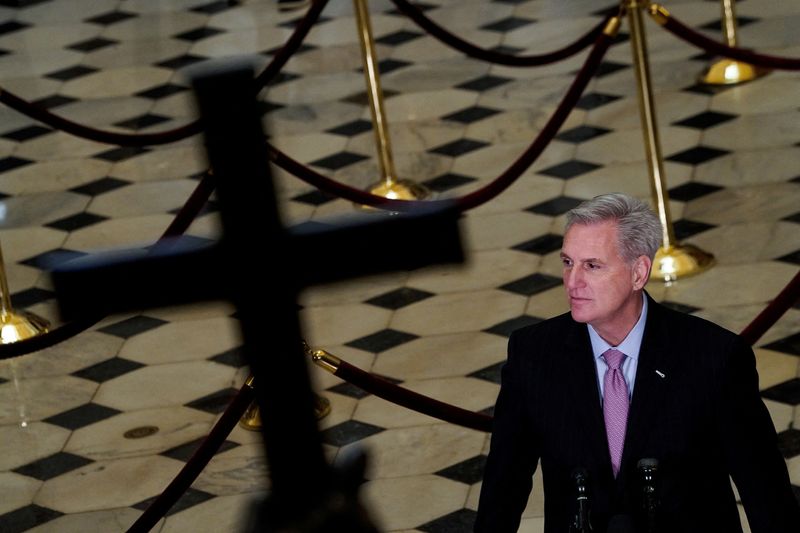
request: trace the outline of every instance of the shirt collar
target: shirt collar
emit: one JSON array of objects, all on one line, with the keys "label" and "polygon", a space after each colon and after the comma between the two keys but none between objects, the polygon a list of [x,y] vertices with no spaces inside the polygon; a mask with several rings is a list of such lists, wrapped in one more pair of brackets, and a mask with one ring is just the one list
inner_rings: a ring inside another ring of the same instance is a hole
[{"label": "shirt collar", "polygon": [[587,324],[593,352],[594,356],[598,358],[610,348],[615,348],[629,357],[634,359],[638,359],[638,357],[644,332],[648,307],[647,297],[642,293],[643,304],[641,313],[637,322],[622,342],[617,346],[612,346],[603,339],[595,330],[591,325]]}]

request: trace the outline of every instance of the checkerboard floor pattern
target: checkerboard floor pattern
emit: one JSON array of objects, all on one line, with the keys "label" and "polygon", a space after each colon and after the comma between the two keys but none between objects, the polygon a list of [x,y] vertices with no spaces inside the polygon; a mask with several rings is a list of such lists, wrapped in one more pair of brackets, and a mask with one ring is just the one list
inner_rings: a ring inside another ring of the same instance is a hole
[{"label": "checkerboard floor pattern", "polygon": [[[555,140],[517,183],[494,200],[469,212],[462,222],[470,260],[465,267],[421,269],[316,288],[301,295],[306,341],[411,389],[469,409],[491,413],[508,335],[513,329],[566,311],[558,260],[564,213],[583,199],[618,189],[645,199],[650,196],[629,43],[624,38],[609,51],[599,71]],[[0,530],[7,532],[124,531],[179,470],[246,377],[234,309],[222,302],[111,316],[82,335],[41,352],[0,362],[0,486]],[[740,331],[795,274],[800,264],[800,76],[780,71],[741,86],[705,87],[695,81],[711,58],[645,21],[674,230],[679,239],[714,253],[719,264],[711,271],[668,287],[651,282],[650,294],[671,306]],[[303,10],[279,10],[275,0],[0,0],[0,86],[74,121],[123,132],[158,132],[185,124],[196,116],[186,73],[195,64],[245,55],[260,69],[289,36]],[[99,249],[144,245],[158,237],[192,190],[207,163],[199,138],[139,150],[77,139],[0,106],[0,234],[13,304],[59,323],[46,267]],[[583,60],[583,55],[544,68],[495,67],[463,56],[427,35],[384,0],[369,2],[398,175],[427,185],[439,198],[464,194],[490,181],[521,153],[546,121]],[[312,367],[315,389],[332,403],[332,412],[320,422],[327,454],[332,460],[352,446],[366,446],[372,458],[363,494],[383,531],[436,533],[468,530],[474,516],[488,436],[396,407]],[[276,146],[334,179],[362,188],[377,180],[378,170],[351,2],[331,0],[321,19],[275,83],[262,93],[263,120]],[[565,45],[598,22],[602,11],[595,0],[426,0],[419,4],[429,17],[480,46],[520,54],[540,53]],[[192,488],[157,526],[155,531],[230,531],[241,525],[250,503],[269,486],[258,435],[237,427]],[[800,312],[796,305],[759,342],[756,350],[764,400],[772,415],[793,482],[800,495]],[[799,6],[778,0],[738,2],[740,44],[760,51],[800,57]],[[280,205],[288,224],[352,213],[354,207],[277,170]],[[668,1],[677,18],[720,38],[718,2]],[[220,229],[213,201],[188,231],[197,238],[216,238]],[[535,489],[520,531],[542,531],[542,495]]]}]

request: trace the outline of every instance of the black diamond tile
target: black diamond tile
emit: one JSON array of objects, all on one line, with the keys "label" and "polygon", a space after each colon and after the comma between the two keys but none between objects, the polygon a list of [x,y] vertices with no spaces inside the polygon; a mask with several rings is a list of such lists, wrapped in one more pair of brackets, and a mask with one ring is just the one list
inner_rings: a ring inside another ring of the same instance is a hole
[{"label": "black diamond tile", "polygon": [[96,196],[131,184],[130,183],[113,177],[104,177],[94,181],[72,189],[73,192],[90,196]]},{"label": "black diamond tile", "polygon": [[336,200],[337,197],[319,190],[309,192],[299,195],[292,198],[292,201],[294,201],[311,205],[318,206]]},{"label": "black diamond tile", "polygon": [[598,67],[596,72],[595,77],[600,78],[630,67],[630,65],[609,61],[602,61]]},{"label": "black diamond tile", "polygon": [[510,55],[515,55],[523,51],[524,48],[508,46],[506,45],[499,45],[491,48],[492,51],[503,54]]},{"label": "black diamond tile", "polygon": [[423,34],[421,33],[404,30],[398,30],[400,31],[393,32],[376,39],[375,42],[386,45],[395,46],[403,44],[411,41],[423,36]]},{"label": "black diamond tile", "polygon": [[799,455],[800,455],[800,430],[796,429],[788,429],[779,433],[778,434],[778,447],[785,459],[790,459]]},{"label": "black diamond tile", "polygon": [[577,108],[585,110],[591,110],[602,106],[622,98],[619,96],[602,93],[593,92],[583,96],[576,105]]},{"label": "black diamond tile", "polygon": [[524,26],[530,25],[536,21],[532,19],[511,16],[481,27],[479,28],[486,30],[501,33],[509,32]]},{"label": "black diamond tile", "polygon": [[132,130],[138,130],[169,121],[169,117],[151,113],[144,113],[146,114],[113,124],[119,127]]},{"label": "black diamond tile", "polygon": [[[292,29],[304,18],[299,17],[294,19],[293,19],[280,24],[278,26]],[[318,27],[331,20],[333,20],[330,17],[320,16],[317,22],[317,27]],[[289,1],[287,0],[278,0],[281,1]]]},{"label": "black diamond tile", "polygon": [[467,376],[473,377],[494,383],[499,384],[501,383],[501,371],[506,361],[501,361],[490,366],[472,373]]},{"label": "black diamond tile", "polygon": [[793,252],[777,258],[777,260],[797,265],[800,265],[800,250],[798,250]]},{"label": "black diamond tile", "polygon": [[764,398],[787,404],[794,406],[800,405],[800,378],[794,378],[790,380],[761,391],[761,396]]},{"label": "black diamond tile", "polygon": [[708,62],[712,60],[716,57],[714,53],[708,52],[702,52],[692,56],[688,59],[692,60],[704,62]]},{"label": "black diamond tile", "polygon": [[384,75],[404,67],[413,64],[409,62],[392,59],[385,59],[378,62],[378,68],[380,73]]},{"label": "black diamond tile", "polygon": [[10,380],[4,378],[0,378],[0,385],[4,383],[6,383]]},{"label": "black diamond tile", "polygon": [[690,314],[701,309],[699,308],[688,305],[675,302],[667,301],[660,301],[661,305],[669,308],[683,313]]},{"label": "black diamond tile", "polygon": [[383,431],[384,429],[373,425],[353,420],[349,420],[340,424],[336,425],[321,432],[322,441],[329,445],[341,447],[352,443]]},{"label": "black diamond tile", "polygon": [[498,114],[498,110],[480,106],[473,106],[445,116],[441,118],[445,120],[457,122],[464,124],[470,124],[491,116]]},{"label": "black diamond tile", "polygon": [[209,360],[221,364],[235,368],[242,368],[247,364],[242,351],[242,347],[236,347],[238,348],[233,348],[217,355],[210,357]]},{"label": "black diamond tile", "polygon": [[599,127],[584,125],[582,125],[563,132],[557,135],[556,139],[567,142],[578,144],[603,135],[609,133],[611,130]]},{"label": "black diamond tile", "polygon": [[764,348],[789,354],[800,356],[800,332],[795,334],[773,342],[764,346]]},{"label": "black diamond tile", "polygon": [[155,100],[171,96],[178,93],[185,92],[189,89],[186,87],[170,83],[166,83],[150,89],[145,90],[135,94],[137,96]]},{"label": "black diamond tile", "polygon": [[489,90],[513,81],[511,78],[489,75],[482,76],[456,86],[456,88],[480,92]]},{"label": "black diamond tile", "polygon": [[433,296],[435,295],[425,291],[404,287],[378,296],[370,299],[365,302],[366,303],[387,309],[396,310],[406,306]]},{"label": "black diamond tile", "polygon": [[190,9],[190,11],[212,15],[232,8],[236,6],[236,2],[232,2],[229,0],[217,0],[203,5],[194,7]]},{"label": "black diamond tile", "polygon": [[71,430],[75,430],[92,424],[111,417],[121,412],[121,411],[108,407],[92,403],[88,403],[48,418],[43,421],[51,424]]},{"label": "black diamond tile", "polygon": [[[206,438],[201,438],[172,448],[161,453],[160,455],[181,461],[187,462]],[[237,443],[226,440],[222,444],[216,453],[220,454],[226,451],[241,446]]]},{"label": "black diamond tile", "polygon": [[63,513],[33,504],[31,504],[7,513],[0,515],[0,531],[7,533],[21,533],[51,521],[63,515]]},{"label": "black diamond tile", "polygon": [[537,172],[542,174],[563,179],[569,179],[596,169],[601,167],[600,166],[589,162],[588,162],[575,159],[546,168]]},{"label": "black diamond tile", "polygon": [[460,509],[417,527],[418,530],[427,533],[455,533],[471,531],[477,514],[476,511],[468,509]]},{"label": "black diamond tile", "polygon": [[488,143],[480,141],[464,138],[440,146],[428,151],[431,152],[453,157],[457,157],[484,147],[488,145]]},{"label": "black diamond tile", "polygon": [[184,54],[179,56],[178,56],[156,63],[156,66],[177,70],[208,59],[206,57],[189,54]]},{"label": "black diamond tile", "polygon": [[[715,20],[700,26],[700,28],[709,30],[718,31],[722,31],[722,23],[721,19]],[[744,16],[736,16],[736,23],[738,27],[742,27],[753,23],[761,19]]]},{"label": "black diamond tile", "polygon": [[[216,497],[214,495],[194,488],[188,488],[183,494],[177,502],[166,512],[166,516],[170,516]],[[143,510],[147,509],[156,497],[153,497],[133,505],[132,507],[139,510]]]},{"label": "black diamond tile", "polygon": [[173,36],[174,38],[190,42],[196,42],[225,32],[224,31],[213,27],[203,27],[181,33]]},{"label": "black diamond tile", "polygon": [[108,217],[106,217],[89,213],[80,213],[47,224],[45,226],[65,231],[72,231],[89,226],[108,219]]},{"label": "black diamond tile", "polygon": [[46,97],[33,101],[32,103],[37,106],[46,109],[53,109],[60,106],[75,102],[77,99],[60,95],[54,95]]},{"label": "black diamond tile", "polygon": [[327,130],[327,132],[348,137],[354,136],[370,130],[372,129],[372,125],[370,121],[358,119]]},{"label": "black diamond tile", "polygon": [[[415,1],[414,6],[420,11],[424,12],[441,7],[442,6],[431,4],[427,4],[423,2],[419,2]],[[405,18],[406,16],[404,13],[395,8],[386,11],[385,14],[400,16]]]},{"label": "black diamond tile", "polygon": [[313,161],[308,164],[332,170],[337,170],[346,166],[368,159],[366,156],[346,151],[341,152]]},{"label": "black diamond tile", "polygon": [[486,461],[486,456],[480,455],[443,469],[434,474],[469,485],[472,485],[481,481],[483,476],[483,472]]},{"label": "black diamond tile", "polygon": [[19,262],[22,264],[35,267],[44,270],[50,270],[57,266],[73,259],[87,255],[86,253],[64,249],[55,249]]},{"label": "black diamond tile", "polygon": [[728,151],[706,146],[700,145],[672,155],[666,158],[667,160],[685,164],[698,165],[729,153]]},{"label": "black diamond tile", "polygon": [[491,0],[495,3],[501,3],[514,5],[521,4],[528,1],[529,0]]},{"label": "black diamond tile", "polygon": [[564,196],[560,196],[527,208],[525,210],[533,213],[550,216],[558,216],[578,206],[584,200]]},{"label": "black diamond tile", "polygon": [[237,389],[229,388],[203,397],[186,404],[187,407],[189,407],[206,412],[214,414],[220,414],[226,409],[232,399],[238,392]]},{"label": "black diamond tile", "polygon": [[282,108],[286,106],[279,104],[275,103],[265,100],[261,100],[257,102],[257,106],[260,116],[263,116],[270,112],[271,112]]},{"label": "black diamond tile", "polygon": [[55,298],[55,293],[48,290],[36,287],[33,287],[19,292],[13,293],[11,296],[13,303],[15,307],[24,309],[51,299]]},{"label": "black diamond tile", "polygon": [[88,67],[80,65],[62,69],[46,74],[45,77],[62,81],[67,81],[71,80],[96,72],[98,69]]},{"label": "black diamond tile", "polygon": [[16,21],[9,21],[7,22],[0,23],[0,35],[4,35],[30,27],[30,25]]},{"label": "black diamond tile", "polygon": [[134,18],[138,15],[120,10],[117,10],[109,12],[84,20],[87,22],[107,26],[132,18]]},{"label": "black diamond tile", "polygon": [[523,327],[537,323],[542,321],[542,319],[527,315],[521,315],[521,316],[501,322],[485,330],[486,332],[509,338],[512,332]]},{"label": "black diamond tile", "polygon": [[737,115],[710,111],[706,111],[673,123],[675,125],[688,127],[697,129],[704,130],[731,120],[737,118]]},{"label": "black diamond tile", "polygon": [[144,364],[119,357],[112,358],[72,373],[72,375],[80,378],[90,380],[99,383],[103,383],[110,380],[138,369],[144,366]]},{"label": "black diamond tile", "polygon": [[560,285],[562,282],[561,278],[540,273],[536,273],[503,285],[499,288],[507,291],[526,296],[530,296]]},{"label": "black diamond tile", "polygon": [[[343,97],[342,101],[355,104],[355,105],[366,106],[370,105],[369,94],[365,91],[363,91],[344,98]],[[393,91],[389,89],[384,89],[383,92],[384,100],[388,100],[392,96],[398,94],[397,91]]]},{"label": "black diamond tile", "polygon": [[[298,55],[308,51],[317,49],[318,47],[308,44],[302,43],[297,49],[294,55]],[[270,57],[276,54],[285,47],[284,45],[280,45],[264,51],[260,53],[262,55]]]},{"label": "black diamond tile", "polygon": [[53,478],[91,463],[94,461],[79,456],[65,452],[60,452],[20,467],[15,469],[14,472],[43,481]]},{"label": "black diamond tile", "polygon": [[107,326],[100,328],[99,331],[125,339],[129,338],[136,335],[159,327],[167,323],[166,321],[144,315],[140,315],[131,317]]},{"label": "black diamond tile", "polygon": [[476,181],[476,178],[466,176],[452,173],[449,173],[433,178],[424,182],[424,185],[434,192],[442,192]]},{"label": "black diamond tile", "polygon": [[714,185],[697,182],[689,182],[673,188],[668,191],[670,199],[686,202],[702,197],[722,189],[721,187]]},{"label": "black diamond tile", "polygon": [[27,159],[11,156],[7,156],[9,157],[0,158],[0,173],[9,171],[32,163],[33,161]]},{"label": "black diamond tile", "polygon": [[98,50],[118,43],[118,41],[97,37],[69,45],[67,48],[82,52],[90,52]]},{"label": "black diamond tile", "polygon": [[547,234],[513,246],[512,249],[540,255],[544,255],[560,249],[563,243],[563,238],[561,235],[551,234]]},{"label": "black diamond tile", "polygon": [[683,89],[684,92],[688,92],[693,93],[707,95],[713,95],[721,93],[730,89],[735,86],[735,84],[725,85],[709,85],[701,83],[697,83]]},{"label": "black diamond tile", "polygon": [[111,162],[117,162],[131,158],[150,151],[150,149],[139,147],[117,147],[91,156],[96,159],[100,159]]},{"label": "black diamond tile", "polygon": [[[275,86],[279,84],[288,82],[300,78],[300,75],[288,72],[284,72],[282,71],[271,80],[270,85]],[[384,97],[386,94],[384,91]]]},{"label": "black diamond tile", "polygon": [[415,339],[418,337],[412,334],[390,329],[385,329],[372,334],[346,343],[347,346],[363,350],[368,352],[377,353],[385,351]]},{"label": "black diamond tile", "polygon": [[52,129],[37,125],[22,128],[3,134],[2,137],[15,141],[20,142],[36,138],[54,131]]},{"label": "black diamond tile", "polygon": [[675,235],[678,240],[682,240],[705,231],[712,229],[717,226],[700,222],[684,219],[680,219],[680,220],[673,222],[673,230]]},{"label": "black diamond tile", "polygon": [[369,393],[358,387],[352,384],[344,382],[327,389],[332,392],[353,398],[358,399],[363,398],[370,395]]}]

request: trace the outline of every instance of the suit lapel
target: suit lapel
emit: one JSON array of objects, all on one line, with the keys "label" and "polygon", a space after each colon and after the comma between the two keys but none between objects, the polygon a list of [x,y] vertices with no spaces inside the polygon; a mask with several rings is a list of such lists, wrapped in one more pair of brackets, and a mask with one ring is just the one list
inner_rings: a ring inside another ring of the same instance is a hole
[{"label": "suit lapel", "polygon": [[641,458],[642,450],[650,430],[657,423],[660,406],[664,403],[659,400],[664,389],[664,376],[670,375],[670,359],[665,347],[669,344],[667,338],[669,332],[665,330],[664,322],[661,317],[664,309],[648,296],[648,314],[638,362],[633,395],[630,407],[622,463],[622,469],[635,468],[635,463]]}]

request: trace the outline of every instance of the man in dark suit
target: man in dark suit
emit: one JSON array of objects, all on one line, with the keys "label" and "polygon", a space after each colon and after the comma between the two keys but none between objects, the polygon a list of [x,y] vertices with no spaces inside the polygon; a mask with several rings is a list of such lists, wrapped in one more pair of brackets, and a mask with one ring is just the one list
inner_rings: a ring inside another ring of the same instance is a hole
[{"label": "man in dark suit", "polygon": [[569,213],[562,250],[563,278],[571,312],[513,332],[495,410],[491,447],[485,469],[475,530],[481,533],[516,532],[532,486],[532,477],[540,460],[544,488],[546,533],[568,532],[577,514],[576,469],[587,473],[586,489],[593,531],[649,531],[643,503],[643,478],[637,464],[644,458],[657,460],[655,531],[674,533],[726,533],[742,531],[731,480],[735,483],[753,533],[800,533],[800,509],[792,491],[784,459],[777,449],[775,428],[760,397],[753,351],[736,335],[710,322],[660,306],[644,292],[656,250],[661,244],[662,227],[656,215],[642,202],[622,194],[609,194],[585,202]]}]

